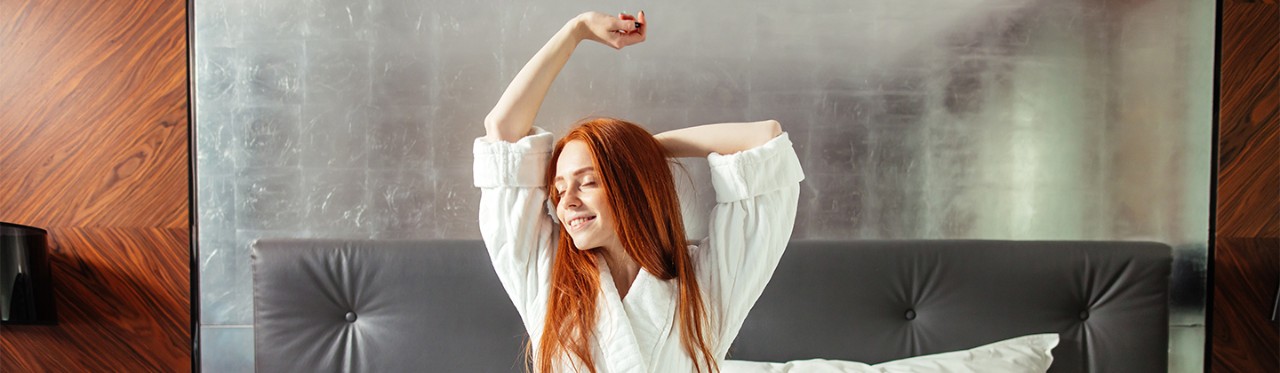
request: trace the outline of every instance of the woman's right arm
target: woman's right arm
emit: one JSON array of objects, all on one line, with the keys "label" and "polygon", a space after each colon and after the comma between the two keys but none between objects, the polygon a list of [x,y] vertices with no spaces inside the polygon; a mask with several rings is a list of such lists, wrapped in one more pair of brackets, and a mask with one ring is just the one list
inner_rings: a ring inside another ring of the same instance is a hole
[{"label": "woman's right arm", "polygon": [[538,111],[554,79],[567,62],[581,40],[593,40],[617,49],[644,41],[644,15],[642,11],[637,17],[621,14],[616,17],[594,12],[588,12],[575,17],[567,23],[551,38],[519,72],[507,88],[495,106],[485,119],[486,138],[495,141],[513,142],[528,134]]},{"label": "woman's right arm", "polygon": [[552,135],[545,132],[530,135],[534,117],[552,82],[578,43],[584,39],[597,40],[617,48],[643,40],[643,35],[635,29],[636,19],[629,19],[630,29],[617,28],[630,16],[612,17],[597,13],[585,13],[566,24],[533,58],[518,74],[485,121],[487,135],[474,143],[474,183],[481,191],[479,218],[481,234],[499,278],[534,338],[538,335],[550,276],[555,227],[546,207],[545,173],[553,145]]}]

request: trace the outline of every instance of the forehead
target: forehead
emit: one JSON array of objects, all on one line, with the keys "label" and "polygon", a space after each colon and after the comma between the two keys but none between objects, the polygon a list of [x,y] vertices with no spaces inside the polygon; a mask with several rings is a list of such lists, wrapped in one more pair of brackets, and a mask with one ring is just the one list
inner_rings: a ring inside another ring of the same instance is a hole
[{"label": "forehead", "polygon": [[593,166],[592,160],[593,158],[588,148],[584,142],[579,140],[567,142],[562,149],[556,165],[556,177],[558,178],[571,176],[575,172],[581,169]]}]

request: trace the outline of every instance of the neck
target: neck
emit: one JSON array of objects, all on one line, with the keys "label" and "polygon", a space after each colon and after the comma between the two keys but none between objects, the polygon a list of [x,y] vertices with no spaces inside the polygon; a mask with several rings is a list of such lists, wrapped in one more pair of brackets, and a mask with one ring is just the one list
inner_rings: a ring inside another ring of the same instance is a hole
[{"label": "neck", "polygon": [[619,245],[602,247],[604,259],[608,267],[620,297],[625,297],[628,291],[630,286],[634,281],[638,274],[640,267]]}]

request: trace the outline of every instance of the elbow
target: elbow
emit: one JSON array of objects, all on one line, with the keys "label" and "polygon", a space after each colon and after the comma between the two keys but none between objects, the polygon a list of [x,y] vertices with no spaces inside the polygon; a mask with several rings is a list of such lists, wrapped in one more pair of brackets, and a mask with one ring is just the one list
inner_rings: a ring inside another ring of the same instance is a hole
[{"label": "elbow", "polygon": [[763,122],[764,127],[764,131],[767,135],[766,139],[772,139],[781,135],[782,133],[782,128],[780,122],[776,120],[767,120]]},{"label": "elbow", "polygon": [[753,127],[745,133],[750,133],[743,139],[747,141],[744,145],[744,150],[761,146],[771,141],[782,134],[781,125],[779,121],[770,119],[750,124]]},{"label": "elbow", "polygon": [[491,113],[485,117],[484,122],[484,128],[488,137],[494,137],[498,134],[499,126],[498,127],[499,120]]},{"label": "elbow", "polygon": [[504,134],[502,126],[500,125],[504,120],[496,116],[491,113],[485,117],[484,123],[485,133],[485,137],[494,141],[515,141],[513,140],[508,140],[508,134]]}]

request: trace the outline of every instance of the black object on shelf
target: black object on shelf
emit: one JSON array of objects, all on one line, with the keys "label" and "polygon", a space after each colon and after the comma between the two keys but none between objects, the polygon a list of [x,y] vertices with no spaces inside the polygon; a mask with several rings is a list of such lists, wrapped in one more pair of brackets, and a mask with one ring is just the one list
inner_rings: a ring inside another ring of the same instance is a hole
[{"label": "black object on shelf", "polygon": [[48,258],[48,233],[43,229],[8,223],[0,222],[0,324],[27,325],[55,325],[57,321],[51,274]]}]

